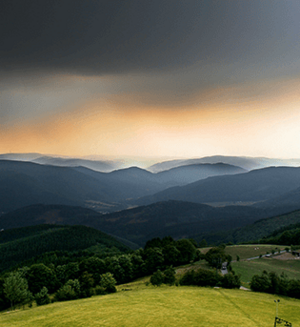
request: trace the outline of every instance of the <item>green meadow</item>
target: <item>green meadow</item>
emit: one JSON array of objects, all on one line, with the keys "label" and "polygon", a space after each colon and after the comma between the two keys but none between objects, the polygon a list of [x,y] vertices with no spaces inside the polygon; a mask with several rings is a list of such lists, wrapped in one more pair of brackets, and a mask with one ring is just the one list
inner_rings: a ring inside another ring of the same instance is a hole
[{"label": "green meadow", "polygon": [[279,310],[280,317],[293,323],[293,327],[300,326],[300,300],[240,290],[216,289],[212,288],[164,286],[160,287],[146,286],[144,282],[120,285],[117,293],[103,296],[97,296],[87,299],[55,303],[44,306],[10,312],[1,312],[0,317],[0,327],[73,327],[120,326],[125,327],[158,326],[162,327],[193,326],[231,327],[235,326],[242,327],[268,327],[274,325],[275,307],[274,299],[280,299]]},{"label": "green meadow", "polygon": [[249,245],[239,245],[227,246],[225,249],[225,253],[230,255],[232,256],[232,260],[236,260],[236,258],[237,254],[240,258],[240,259],[244,259],[254,257],[261,255],[265,255],[267,252],[270,253],[277,248],[281,250],[284,250],[286,246],[277,245],[263,244],[251,244]]},{"label": "green meadow", "polygon": [[[265,255],[267,252],[271,254],[273,249],[274,251],[276,247],[281,250],[284,250],[286,246],[277,245],[263,244],[248,244],[246,245],[236,245],[226,246],[225,251],[225,253],[232,256],[232,260],[236,260],[237,256],[239,256],[241,260],[261,255]],[[206,247],[208,248],[204,248],[200,249],[201,252],[205,254],[212,247]]]},{"label": "green meadow", "polygon": [[280,275],[281,273],[285,273],[289,279],[299,279],[300,275],[300,260],[281,260],[273,258],[260,258],[262,259],[248,260],[250,261],[244,260],[246,261],[232,262],[231,264],[234,271],[241,276],[241,280],[244,286],[249,286],[249,283],[253,275],[257,274],[260,275],[265,270],[269,272],[273,271]]}]

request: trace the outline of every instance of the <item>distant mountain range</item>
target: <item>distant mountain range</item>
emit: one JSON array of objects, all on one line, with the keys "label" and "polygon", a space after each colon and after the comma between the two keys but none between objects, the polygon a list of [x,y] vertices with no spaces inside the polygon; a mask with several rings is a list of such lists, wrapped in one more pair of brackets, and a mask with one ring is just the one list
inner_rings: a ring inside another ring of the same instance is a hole
[{"label": "distant mountain range", "polygon": [[36,159],[42,156],[41,154],[37,153],[8,153],[4,154],[0,154],[0,160],[8,160],[25,161],[31,161]]},{"label": "distant mountain range", "polygon": [[[300,167],[300,159],[282,159],[258,157],[248,157],[228,156],[216,155],[200,158],[172,160],[159,162],[147,168],[147,170],[153,173],[157,173],[177,167],[204,164],[215,164],[222,163],[239,167],[247,171],[257,169],[274,166],[283,166]],[[126,160],[104,160],[98,156],[91,156],[82,158],[64,157],[34,153],[8,153],[6,154],[0,154],[0,160],[5,160],[28,161],[46,165],[50,165],[68,167],[76,167],[80,166],[101,172],[109,172],[120,169],[128,168],[128,161],[126,164]],[[141,166],[144,167],[144,161]],[[137,166],[141,167],[138,163]]]},{"label": "distant mountain range", "polygon": [[193,159],[173,160],[157,163],[149,167],[148,170],[155,173],[177,167],[188,165],[204,163],[208,164],[221,163],[219,162],[225,163],[231,165],[238,166],[246,170],[260,169],[262,168],[274,166],[292,166],[296,167],[300,166],[300,159],[275,159],[259,157],[246,157],[226,156],[222,156],[218,155],[216,156],[212,156],[200,158]]},{"label": "distant mountain range", "polygon": [[2,160],[0,164],[0,211],[7,212],[25,206],[38,203],[49,204],[84,205],[87,200],[95,200],[110,201],[112,197],[118,198],[119,194],[115,194],[115,190],[110,184],[100,183],[94,180],[93,178],[79,172],[72,168],[67,167],[45,166],[29,162],[7,161]]},{"label": "distant mountain range", "polygon": [[214,176],[227,175],[238,174],[247,172],[248,171],[237,166],[222,163],[218,163],[210,164],[193,164],[182,166],[159,172],[155,174],[158,180],[171,186],[179,185],[183,185],[191,183],[210,177]]},{"label": "distant mountain range", "polygon": [[28,161],[40,164],[47,165],[66,167],[76,167],[80,166],[88,168],[96,171],[103,172],[110,172],[117,169],[121,168],[123,165],[123,163],[118,161],[102,160],[91,160],[76,158],[60,157],[46,156],[36,153],[29,153],[27,154],[4,154],[0,155],[0,160]]},{"label": "distant mountain range", "polygon": [[[218,204],[223,203],[227,204],[248,202],[260,202],[269,200],[283,196],[287,193],[296,190],[300,184],[300,168],[288,167],[271,167],[258,170],[254,170],[247,173],[227,176],[220,176],[212,177],[179,187],[173,187],[152,195],[139,199],[134,203],[137,205],[145,205],[157,202],[171,200],[186,201],[198,203]],[[280,205],[278,200],[274,205],[276,206]],[[264,202],[267,204],[263,207],[268,207],[268,203]]]},{"label": "distant mountain range", "polygon": [[[273,159],[226,157],[217,156],[199,160],[217,161],[216,163],[196,163],[195,160],[181,161],[178,167],[167,169],[170,162],[158,164],[153,170],[165,169],[155,173],[136,167],[114,170],[110,172],[100,172],[82,165],[82,160],[55,158],[42,158],[35,154],[19,155],[20,161],[16,160],[18,156],[14,154],[0,161],[0,216],[0,230],[42,224],[86,225],[129,241],[131,247],[142,246],[148,239],[170,235],[176,238],[211,235],[211,239],[223,238],[228,231],[245,226],[263,218],[280,215],[300,208],[300,167],[270,167],[248,171],[250,165],[274,163]],[[229,161],[244,167],[218,161],[219,160]],[[62,162],[68,166],[59,166]],[[52,161],[53,165],[45,164]],[[172,165],[179,164],[174,161]]]},{"label": "distant mountain range", "polygon": [[83,167],[62,167],[47,165],[42,165],[30,162],[4,160],[0,160],[0,212],[6,212],[29,205],[38,203],[45,204],[55,204],[76,205],[89,207],[102,212],[110,212],[120,210],[126,208],[137,198],[153,194],[174,185],[181,185],[210,176],[240,173],[244,171],[243,169],[223,164],[207,165],[198,165],[186,166],[163,172],[158,174],[154,174],[142,169],[134,167],[114,171],[110,173],[102,173]]}]

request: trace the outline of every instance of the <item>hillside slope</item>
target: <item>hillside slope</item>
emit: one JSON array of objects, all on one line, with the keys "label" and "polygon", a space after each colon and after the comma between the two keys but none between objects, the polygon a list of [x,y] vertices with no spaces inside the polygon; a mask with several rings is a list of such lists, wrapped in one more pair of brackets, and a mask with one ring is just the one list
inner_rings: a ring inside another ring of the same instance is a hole
[{"label": "hillside slope", "polygon": [[238,227],[244,226],[266,216],[268,214],[262,210],[255,208],[243,206],[232,206],[217,208],[206,205],[177,201],[166,201],[147,206],[143,206],[131,209],[124,210],[114,213],[102,215],[94,211],[85,208],[56,205],[35,205],[22,208],[4,215],[0,216],[0,229],[5,229],[42,224],[79,225],[89,226],[137,244],[142,245],[148,240],[155,237],[171,236],[175,238],[189,237],[196,234],[205,233],[222,230],[231,230]]},{"label": "hillside slope", "polygon": [[[69,326],[76,327],[87,326],[92,327],[101,326],[116,327],[120,326],[127,327],[153,326],[168,327],[176,327],[181,326],[190,327],[195,326],[224,327],[242,326],[247,327],[268,327],[274,325],[275,312],[274,295],[234,290],[182,286],[178,287],[146,287],[141,282],[136,286],[129,284],[125,287],[133,291],[121,291],[114,294],[103,296],[95,296],[88,299],[55,303],[23,311],[0,314],[0,325],[7,327],[21,326],[26,327],[42,327],[51,326],[62,327]],[[300,301],[284,297],[275,297],[280,299],[281,306],[279,313],[281,318],[292,322],[293,326],[298,326],[300,322],[299,312],[300,306]]]},{"label": "hillside slope", "polygon": [[93,246],[99,247],[104,252],[113,247],[118,251],[122,252],[130,250],[129,248],[112,237],[102,232],[92,228],[84,226],[38,225],[36,226],[26,227],[2,231],[0,234],[0,254],[1,260],[0,267],[0,271],[7,269],[19,263],[47,252],[56,251],[74,251],[83,250]]},{"label": "hillside slope", "polygon": [[277,214],[289,212],[296,210],[300,208],[300,187],[297,187],[297,188],[293,190],[276,197],[258,203],[254,205],[255,207],[263,209],[268,209],[271,215],[272,213]]},{"label": "hillside slope", "polygon": [[5,229],[17,228],[42,224],[53,224],[76,225],[84,225],[92,227],[97,223],[101,214],[95,211],[77,206],[53,205],[47,205],[37,204],[30,206],[24,207],[0,216],[0,229]]},{"label": "hillside slope", "polygon": [[257,241],[263,238],[263,237],[267,237],[275,231],[281,228],[300,223],[300,210],[298,210],[290,213],[272,217],[258,220],[246,226],[237,228],[233,230],[229,231],[216,231],[212,233],[203,233],[193,236],[196,240],[201,241],[204,237],[208,243],[215,243],[213,242],[222,243],[233,242],[233,243]]},{"label": "hillside slope", "polygon": [[143,205],[161,201],[172,200],[176,200],[200,203],[212,203],[225,202],[229,203],[236,202],[256,202],[266,200],[280,196],[298,187],[300,183],[300,168],[286,167],[270,167],[242,174],[222,176],[211,177],[194,183],[179,187],[173,187],[150,196],[142,198],[136,201],[136,205]]},{"label": "hillside slope", "polygon": [[246,225],[267,215],[264,211],[254,208],[243,206],[232,206],[221,208],[215,208],[207,205],[177,201],[166,201],[152,204],[105,215],[101,216],[99,225],[103,231],[122,237],[142,245],[148,240],[155,237],[162,237],[170,235],[175,238],[189,237],[200,232],[208,232],[220,230],[228,230]]}]

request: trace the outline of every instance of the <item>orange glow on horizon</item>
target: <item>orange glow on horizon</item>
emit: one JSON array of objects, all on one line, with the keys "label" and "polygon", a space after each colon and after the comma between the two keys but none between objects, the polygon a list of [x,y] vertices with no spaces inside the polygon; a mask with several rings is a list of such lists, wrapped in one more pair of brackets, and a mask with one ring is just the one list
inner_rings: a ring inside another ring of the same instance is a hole
[{"label": "orange glow on horizon", "polygon": [[[0,153],[15,152],[29,152],[50,153],[59,155],[80,156],[95,154],[110,156],[155,156],[196,157],[217,154],[281,157],[300,157],[300,141],[299,137],[300,115],[299,109],[300,99],[296,81],[282,85],[275,84],[262,98],[256,98],[260,87],[253,88],[253,95],[246,97],[246,87],[229,87],[225,89],[212,89],[203,94],[194,97],[193,101],[187,105],[181,104],[177,106],[151,105],[144,102],[148,95],[138,94],[108,96],[104,99],[94,99],[69,111],[33,121],[25,122],[20,122],[9,127],[2,127],[0,133]],[[281,88],[283,92],[276,91]]]}]

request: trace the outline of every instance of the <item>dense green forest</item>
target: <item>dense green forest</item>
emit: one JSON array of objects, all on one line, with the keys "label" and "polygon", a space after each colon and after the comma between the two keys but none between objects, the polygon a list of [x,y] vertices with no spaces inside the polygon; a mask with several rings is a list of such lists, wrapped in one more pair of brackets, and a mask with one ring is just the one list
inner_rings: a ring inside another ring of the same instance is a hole
[{"label": "dense green forest", "polygon": [[94,252],[99,252],[104,256],[110,253],[121,253],[130,250],[127,246],[118,241],[111,236],[89,227],[83,226],[40,225],[35,226],[19,228],[9,230],[5,230],[0,233],[0,255],[1,259],[0,268],[0,272],[22,262],[51,251],[67,251],[74,252],[91,248]]},{"label": "dense green forest", "polygon": [[300,223],[296,224],[293,224],[280,228],[276,230],[268,236],[264,237],[260,240],[260,243],[270,244],[285,245],[293,245],[295,246],[300,244]]},{"label": "dense green forest", "polygon": [[251,280],[250,286],[253,291],[263,292],[273,294],[283,295],[292,297],[300,299],[300,279],[288,279],[285,274],[281,274],[279,277],[276,273],[272,272],[263,271],[261,275],[254,275]]}]

